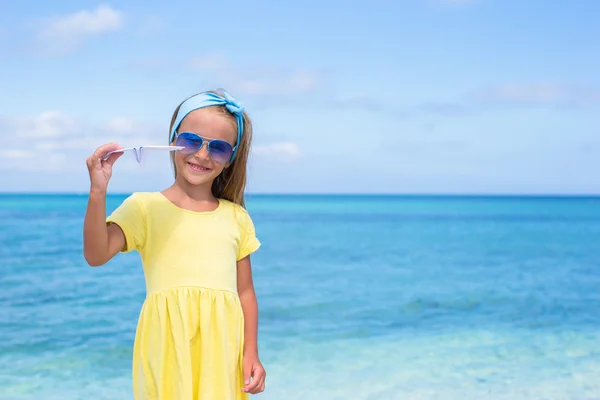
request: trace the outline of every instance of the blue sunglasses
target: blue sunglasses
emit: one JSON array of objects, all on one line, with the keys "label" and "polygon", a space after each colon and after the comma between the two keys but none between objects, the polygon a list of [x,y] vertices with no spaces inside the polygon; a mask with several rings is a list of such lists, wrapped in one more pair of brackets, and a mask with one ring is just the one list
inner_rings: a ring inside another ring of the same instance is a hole
[{"label": "blue sunglasses", "polygon": [[186,155],[194,154],[201,150],[205,142],[207,143],[207,149],[212,159],[219,164],[225,164],[231,160],[234,153],[237,148],[237,144],[234,148],[229,142],[222,140],[204,138],[196,134],[189,132],[176,133],[175,145],[182,148],[177,152]]}]

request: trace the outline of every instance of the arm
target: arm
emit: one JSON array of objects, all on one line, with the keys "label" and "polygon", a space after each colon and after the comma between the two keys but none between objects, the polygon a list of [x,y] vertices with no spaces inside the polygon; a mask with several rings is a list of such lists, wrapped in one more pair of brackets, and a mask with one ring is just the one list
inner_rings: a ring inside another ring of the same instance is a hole
[{"label": "arm", "polygon": [[113,224],[106,226],[106,194],[108,183],[112,174],[112,166],[123,153],[116,153],[104,159],[107,153],[120,148],[116,143],[110,143],[98,148],[86,161],[89,172],[91,187],[84,223],[83,239],[84,245],[84,257],[90,266],[99,266],[104,264],[112,258],[125,244],[125,236],[119,227]]},{"label": "arm", "polygon": [[[250,257],[248,256],[237,262],[237,279],[238,291],[244,316],[244,386],[243,391],[255,394],[264,391],[266,373],[259,360],[258,353],[257,337],[258,325],[258,305],[253,283],[252,276]],[[250,376],[254,377],[251,383]]]},{"label": "arm", "polygon": [[258,356],[257,336],[258,318],[258,305],[253,283],[250,258],[249,256],[237,262],[237,279],[238,291],[244,315],[245,322],[244,333],[244,353]]},{"label": "arm", "polygon": [[106,227],[106,193],[99,191],[91,191],[90,194],[84,222],[84,257],[90,266],[100,266],[104,264],[114,257],[125,245],[125,237],[118,225],[112,224]]}]

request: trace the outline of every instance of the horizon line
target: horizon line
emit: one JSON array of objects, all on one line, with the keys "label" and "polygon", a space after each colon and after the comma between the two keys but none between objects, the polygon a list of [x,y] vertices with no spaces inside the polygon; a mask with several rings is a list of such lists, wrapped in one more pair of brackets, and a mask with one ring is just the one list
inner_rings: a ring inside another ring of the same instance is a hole
[{"label": "horizon line", "polygon": [[[355,196],[359,196],[420,197],[564,197],[595,198],[600,197],[600,193],[579,193],[525,192],[523,193],[517,192],[434,192],[352,192],[247,192],[245,196],[294,196],[298,197],[303,196],[310,196],[314,197],[319,196]],[[68,195],[73,196],[87,196],[90,191],[59,191],[55,192],[47,191],[0,191],[0,196],[13,195],[52,196]],[[133,192],[118,191],[106,193],[109,196],[118,196],[129,195]]]}]

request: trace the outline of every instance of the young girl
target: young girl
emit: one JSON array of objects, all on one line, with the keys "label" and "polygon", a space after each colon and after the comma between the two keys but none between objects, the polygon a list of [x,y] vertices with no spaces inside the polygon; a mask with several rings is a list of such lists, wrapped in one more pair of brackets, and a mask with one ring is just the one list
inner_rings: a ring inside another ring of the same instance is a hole
[{"label": "young girl", "polygon": [[252,133],[251,121],[239,103],[225,92],[204,92],[186,99],[174,112],[169,131],[169,144],[184,147],[172,153],[175,183],[161,192],[140,192],[132,194],[106,219],[106,193],[114,162],[124,153],[114,153],[106,158],[107,153],[121,148],[113,143],[99,147],[87,161],[91,183],[90,195],[84,223],[84,256],[91,266],[102,266],[119,252],[138,251],[143,264],[147,293],[139,318],[133,353],[133,391],[136,399],[179,400],[197,399],[218,400],[241,399],[264,390],[266,373],[259,360],[257,346],[257,303],[252,279],[250,255],[260,247],[251,218],[244,207],[243,195],[246,183],[246,168]]}]

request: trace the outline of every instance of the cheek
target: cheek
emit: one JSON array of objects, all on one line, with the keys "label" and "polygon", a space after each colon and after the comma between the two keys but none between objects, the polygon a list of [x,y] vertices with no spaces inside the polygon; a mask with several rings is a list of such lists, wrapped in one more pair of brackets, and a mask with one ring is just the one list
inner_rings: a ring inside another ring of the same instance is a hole
[{"label": "cheek", "polygon": [[225,166],[217,163],[213,163],[215,172],[217,175],[221,173],[224,169]]},{"label": "cheek", "polygon": [[174,157],[174,163],[176,167],[176,169],[181,170],[181,169],[185,164],[186,160],[186,156],[176,153]]},{"label": "cheek", "polygon": [[176,164],[181,164],[186,162],[187,155],[183,155],[179,153],[175,153],[175,160]]}]

